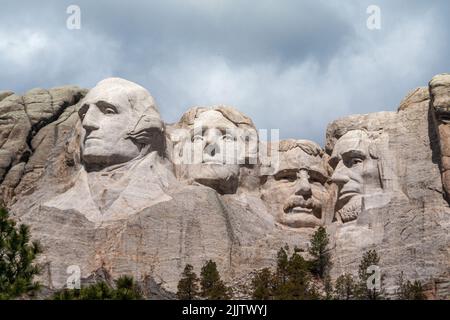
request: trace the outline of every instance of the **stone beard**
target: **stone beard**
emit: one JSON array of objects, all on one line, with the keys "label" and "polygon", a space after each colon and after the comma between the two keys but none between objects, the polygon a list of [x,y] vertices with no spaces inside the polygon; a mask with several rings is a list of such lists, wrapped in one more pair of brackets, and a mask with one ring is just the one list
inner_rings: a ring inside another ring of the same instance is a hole
[{"label": "stone beard", "polygon": [[250,119],[231,107],[221,107],[207,108],[192,108],[185,113],[179,122],[178,129],[184,131],[184,135],[174,149],[177,174],[181,179],[193,181],[212,188],[222,194],[233,194],[238,189],[241,166],[245,164],[254,152],[250,144],[257,145],[257,136],[256,131]]},{"label": "stone beard", "polygon": [[363,208],[363,199],[372,195],[382,193],[381,179],[380,174],[380,161],[377,149],[375,143],[364,130],[352,130],[341,137],[337,142],[334,148],[330,160],[330,164],[335,170],[330,180],[338,186],[337,202],[335,207],[336,217],[346,223],[357,219]]},{"label": "stone beard", "polygon": [[268,203],[272,210],[277,213],[277,220],[281,223],[290,227],[297,228],[312,228],[322,225],[324,220],[324,208],[330,199],[330,195],[326,183],[328,179],[330,171],[321,148],[313,142],[304,140],[288,140],[280,142],[279,149],[279,162],[274,174],[264,177],[265,181],[261,187],[262,197],[264,201]]}]

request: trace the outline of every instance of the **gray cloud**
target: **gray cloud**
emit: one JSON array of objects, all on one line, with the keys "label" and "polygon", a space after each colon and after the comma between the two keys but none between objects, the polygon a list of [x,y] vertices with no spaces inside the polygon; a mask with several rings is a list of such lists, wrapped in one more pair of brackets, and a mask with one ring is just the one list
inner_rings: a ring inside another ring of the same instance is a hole
[{"label": "gray cloud", "polygon": [[[31,1],[25,2],[5,1],[0,12],[0,88],[23,92],[35,87],[51,87],[70,83],[90,87],[107,76],[120,76],[139,83],[149,89],[158,102],[164,119],[169,122],[177,121],[183,112],[192,105],[231,104],[251,116],[259,128],[280,128],[282,137],[307,138],[323,143],[327,123],[338,117],[350,114],[394,110],[402,98],[413,88],[425,85],[434,74],[450,71],[449,48],[450,22],[446,16],[450,8],[449,1],[377,1],[382,13],[382,30],[372,32],[366,28],[366,8],[374,1],[272,1],[194,0],[128,1],[125,5],[118,1],[76,1]],[[82,29],[73,31],[66,29],[66,9],[71,3],[81,6]]]}]

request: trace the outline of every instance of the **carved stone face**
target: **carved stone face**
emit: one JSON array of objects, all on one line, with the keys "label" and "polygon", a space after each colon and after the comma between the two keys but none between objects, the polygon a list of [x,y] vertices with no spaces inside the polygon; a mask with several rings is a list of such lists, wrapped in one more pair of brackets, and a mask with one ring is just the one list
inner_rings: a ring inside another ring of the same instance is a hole
[{"label": "carved stone face", "polygon": [[[152,99],[145,89],[131,82],[120,79],[113,78],[102,81],[87,94],[79,111],[82,126],[81,141],[82,160],[86,167],[92,169],[101,169],[105,167],[130,161],[140,155],[142,147],[138,140],[130,136],[145,113],[148,120],[150,113],[152,118],[160,122],[158,112],[154,108]],[[162,124],[156,123],[155,128]],[[149,123],[148,127],[154,125]]]},{"label": "carved stone face", "polygon": [[429,85],[430,87],[431,97],[439,140],[441,155],[441,169],[443,186],[447,196],[447,199],[450,199],[450,74],[442,74],[436,76],[431,80]]},{"label": "carved stone face", "polygon": [[191,131],[191,139],[188,143],[190,148],[193,152],[193,165],[187,165],[187,173],[188,177],[200,183],[211,187],[217,190],[224,191],[229,188],[233,189],[237,181],[239,173],[239,165],[235,156],[235,150],[238,139],[237,134],[237,126],[226,118],[218,111],[211,110],[201,113],[195,121],[194,126]]},{"label": "carved stone face", "polygon": [[323,212],[324,204],[329,200],[330,195],[326,187],[328,176],[326,165],[321,155],[309,154],[299,147],[295,147],[286,151],[281,151],[279,157],[279,166],[274,175],[268,176],[261,189],[263,198],[269,205],[273,211],[277,213],[279,222],[286,225],[294,228],[315,227],[321,225],[323,220]]},{"label": "carved stone face", "polygon": [[335,210],[340,216],[343,222],[347,222],[356,219],[361,211],[362,203],[362,198],[364,195],[378,192],[381,188],[377,157],[371,151],[372,142],[366,132],[359,130],[354,130],[347,133],[338,140],[335,146],[329,163],[334,167],[334,172],[330,180],[338,186],[338,197]]}]

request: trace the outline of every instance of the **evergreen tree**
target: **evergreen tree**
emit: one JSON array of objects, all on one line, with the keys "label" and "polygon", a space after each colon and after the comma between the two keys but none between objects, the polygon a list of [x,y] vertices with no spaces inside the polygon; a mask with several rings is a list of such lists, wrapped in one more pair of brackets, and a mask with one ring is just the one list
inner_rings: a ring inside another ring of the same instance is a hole
[{"label": "evergreen tree", "polygon": [[378,288],[375,287],[371,288],[369,286],[368,281],[372,274],[367,272],[369,267],[374,266],[379,266],[380,258],[375,250],[370,250],[364,253],[358,269],[359,284],[358,285],[358,295],[360,299],[367,300],[376,300],[383,299],[383,290],[381,286],[382,284],[382,275],[380,275],[380,287]]},{"label": "evergreen tree", "polygon": [[336,279],[334,293],[335,291],[335,298],[339,300],[353,300],[356,296],[357,287],[357,283],[356,282],[351,274],[346,273],[341,275]]},{"label": "evergreen tree", "polygon": [[283,286],[286,284],[288,277],[288,270],[289,260],[288,253],[289,249],[288,245],[284,245],[286,246],[281,248],[280,249],[277,254],[277,259],[276,280],[276,284],[279,288],[279,286]]},{"label": "evergreen tree", "polygon": [[119,300],[138,300],[142,299],[142,295],[139,289],[138,285],[131,276],[124,275],[115,280],[116,288],[112,292],[112,299]]},{"label": "evergreen tree", "polygon": [[273,274],[269,268],[264,268],[256,273],[252,280],[252,298],[255,300],[269,300],[273,299],[275,278]]},{"label": "evergreen tree", "polygon": [[397,292],[398,299],[403,300],[426,300],[426,297],[423,291],[422,285],[420,281],[415,280],[412,284],[412,282],[408,280],[405,282],[404,280],[403,273],[402,271],[398,278],[397,283],[398,287]]},{"label": "evergreen tree", "polygon": [[33,281],[34,276],[40,274],[40,266],[33,262],[42,251],[38,242],[30,242],[30,234],[28,226],[24,225],[16,226],[16,223],[10,218],[6,209],[0,207],[0,299],[11,299],[26,294],[32,295],[39,287],[39,283]]},{"label": "evergreen tree", "polygon": [[310,277],[309,275],[308,264],[306,261],[298,252],[294,252],[289,260],[288,269],[288,274],[287,291],[289,299],[297,300],[301,300],[310,299],[309,292]]},{"label": "evergreen tree", "polygon": [[327,247],[329,243],[329,238],[325,228],[321,226],[313,235],[310,241],[309,253],[313,258],[310,262],[311,268],[311,272],[316,275],[323,279],[328,269],[331,265],[329,249]]},{"label": "evergreen tree", "polygon": [[209,259],[204,265],[201,270],[200,278],[201,292],[201,296],[207,299],[212,300],[226,300],[230,299],[230,290],[224,283],[221,279],[215,262]]},{"label": "evergreen tree", "polygon": [[104,281],[100,281],[91,285],[85,286],[80,289],[64,289],[55,293],[52,298],[54,300],[138,300],[143,298],[138,286],[132,277],[124,275],[118,278],[115,282],[115,288]]},{"label": "evergreen tree", "polygon": [[274,298],[278,300],[294,300],[313,299],[318,297],[317,290],[311,285],[308,264],[306,260],[299,254],[299,250],[295,249],[291,257],[288,257],[288,252],[289,248],[286,246],[280,249],[277,256],[277,269],[274,284]]},{"label": "evergreen tree", "polygon": [[183,300],[194,300],[198,296],[199,292],[198,285],[199,279],[193,270],[193,266],[187,263],[184,270],[178,283],[178,287],[177,295],[178,299]]},{"label": "evergreen tree", "polygon": [[324,279],[323,282],[324,288],[324,292],[325,294],[323,298],[325,300],[332,300],[333,298],[333,285],[330,276],[327,274]]}]

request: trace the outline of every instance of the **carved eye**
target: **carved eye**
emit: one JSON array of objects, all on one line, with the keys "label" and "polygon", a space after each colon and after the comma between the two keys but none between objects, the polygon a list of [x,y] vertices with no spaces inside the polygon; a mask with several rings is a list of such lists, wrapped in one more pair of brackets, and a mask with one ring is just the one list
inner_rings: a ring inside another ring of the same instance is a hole
[{"label": "carved eye", "polygon": [[363,162],[363,159],[358,157],[354,157],[356,158],[351,158],[349,162],[350,166],[353,166]]},{"label": "carved eye", "polygon": [[222,136],[222,140],[228,142],[234,141],[235,140],[233,136],[229,134],[226,134]]},{"label": "carved eye", "polygon": [[113,105],[104,101],[98,101],[96,104],[99,109],[103,114],[110,115],[116,114],[118,113],[117,108]]},{"label": "carved eye", "polygon": [[201,135],[194,135],[191,140],[193,142],[198,142],[203,141],[203,136]]},{"label": "carved eye", "polygon": [[286,171],[287,172],[282,172],[276,175],[275,178],[277,181],[288,182],[293,182],[297,180],[297,177],[296,172]]},{"label": "carved eye", "polygon": [[104,109],[104,113],[107,114],[116,114],[116,112],[113,108],[107,107],[109,108]]},{"label": "carved eye", "polygon": [[78,113],[81,120],[83,120],[89,108],[90,107],[86,104],[85,104],[79,109]]}]

